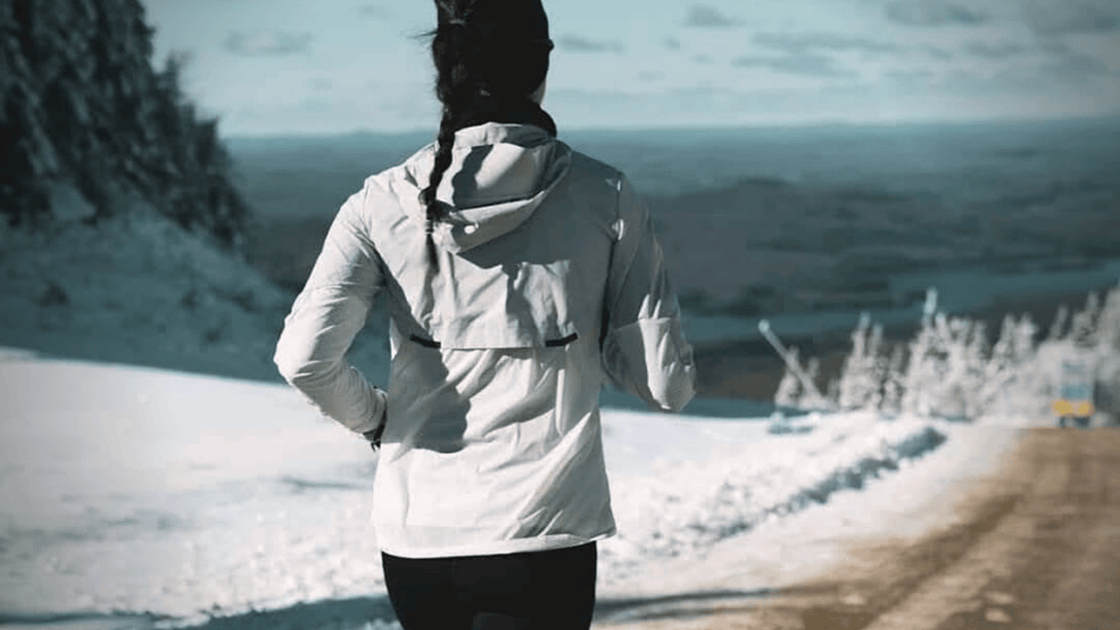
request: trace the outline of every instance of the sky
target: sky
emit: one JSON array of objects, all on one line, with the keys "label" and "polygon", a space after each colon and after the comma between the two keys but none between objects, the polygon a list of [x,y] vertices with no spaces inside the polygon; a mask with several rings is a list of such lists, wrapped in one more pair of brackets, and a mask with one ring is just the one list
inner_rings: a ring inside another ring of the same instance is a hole
[{"label": "sky", "polygon": [[[545,0],[554,49],[544,105],[562,128],[711,127],[932,121],[1061,119],[1120,114],[1120,0],[705,0]],[[172,52],[185,57],[184,86],[205,115],[218,116],[223,135],[250,136],[434,129],[440,112],[432,90],[434,75],[423,34],[435,24],[434,2],[412,0],[142,0],[152,26],[157,66]]]}]

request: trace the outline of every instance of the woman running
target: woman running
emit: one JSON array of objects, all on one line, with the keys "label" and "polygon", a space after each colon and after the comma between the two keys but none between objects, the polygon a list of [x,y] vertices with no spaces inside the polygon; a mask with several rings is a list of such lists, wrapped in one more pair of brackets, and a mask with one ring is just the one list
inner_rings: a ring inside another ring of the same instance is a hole
[{"label": "woman running", "polygon": [[[622,173],[559,142],[554,121],[541,107],[552,44],[541,0],[436,0],[437,26],[430,41],[442,113],[437,140],[399,165],[372,176],[340,208],[308,280],[286,319],[274,358],[282,375],[323,413],[370,440],[380,450],[374,486],[374,519],[389,597],[404,630],[488,628],[585,629],[590,626],[595,595],[596,542],[615,533],[601,439],[599,393],[606,378],[660,410],[677,412],[693,397],[695,376],[691,348],[682,337],[677,305],[647,211]],[[365,323],[375,296],[384,296],[390,312],[391,372],[386,392],[372,385],[345,358],[353,339]]]}]

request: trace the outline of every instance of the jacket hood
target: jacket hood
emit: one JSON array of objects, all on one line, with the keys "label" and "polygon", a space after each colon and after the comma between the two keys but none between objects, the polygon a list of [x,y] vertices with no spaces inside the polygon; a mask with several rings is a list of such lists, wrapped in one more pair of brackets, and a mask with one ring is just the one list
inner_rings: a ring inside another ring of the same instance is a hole
[{"label": "jacket hood", "polygon": [[[567,173],[571,162],[571,150],[539,127],[523,124],[488,123],[462,129],[456,133],[451,163],[437,191],[437,199],[450,207],[449,215],[435,225],[433,237],[437,246],[455,253],[464,252],[501,236],[515,229],[530,217]],[[424,148],[405,163],[405,182],[415,190],[402,196],[407,214],[422,223],[426,220],[426,209],[420,200],[420,191],[427,186],[436,148],[433,144]]]}]

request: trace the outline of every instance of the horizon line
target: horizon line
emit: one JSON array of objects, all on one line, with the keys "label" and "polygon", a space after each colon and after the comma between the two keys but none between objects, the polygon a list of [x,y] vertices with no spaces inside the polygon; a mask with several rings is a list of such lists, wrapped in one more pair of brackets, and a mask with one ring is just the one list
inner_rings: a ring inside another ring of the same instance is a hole
[{"label": "horizon line", "polygon": [[[718,124],[708,123],[684,123],[660,125],[594,125],[561,127],[561,137],[565,132],[586,133],[623,132],[627,133],[701,131],[748,131],[755,130],[853,128],[880,128],[918,126],[947,126],[1073,123],[1098,122],[1120,122],[1120,112],[1061,117],[1047,116],[1027,117],[938,118],[890,120],[857,120],[835,119],[797,121]],[[364,135],[377,136],[409,136],[423,134],[435,134],[435,125],[431,127],[414,127],[402,129],[381,129],[366,127],[359,127],[344,131],[281,131],[257,133],[219,133],[223,140],[269,140],[330,139]]]}]

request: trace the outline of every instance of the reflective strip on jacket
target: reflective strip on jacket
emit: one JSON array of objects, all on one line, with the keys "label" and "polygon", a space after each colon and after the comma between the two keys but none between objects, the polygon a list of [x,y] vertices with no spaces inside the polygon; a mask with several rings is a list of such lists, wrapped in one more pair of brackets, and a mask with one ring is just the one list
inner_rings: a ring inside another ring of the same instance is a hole
[{"label": "reflective strip on jacket", "polygon": [[[436,227],[437,266],[427,261],[424,208],[418,194],[427,184],[435,149],[430,144],[402,164],[371,177],[340,208],[308,280],[286,320],[274,358],[282,375],[324,414],[360,434],[385,423],[374,488],[374,520],[381,549],[403,557],[500,554],[572,546],[607,537],[615,532],[602,446],[598,399],[605,377],[660,410],[677,412],[693,397],[695,376],[691,349],[681,335],[679,313],[647,211],[622,173],[575,151],[533,125],[487,123],[456,133],[452,164],[436,194],[450,212]],[[390,312],[391,373],[386,392],[372,385],[346,362],[346,353],[378,294],[386,298]]]}]

